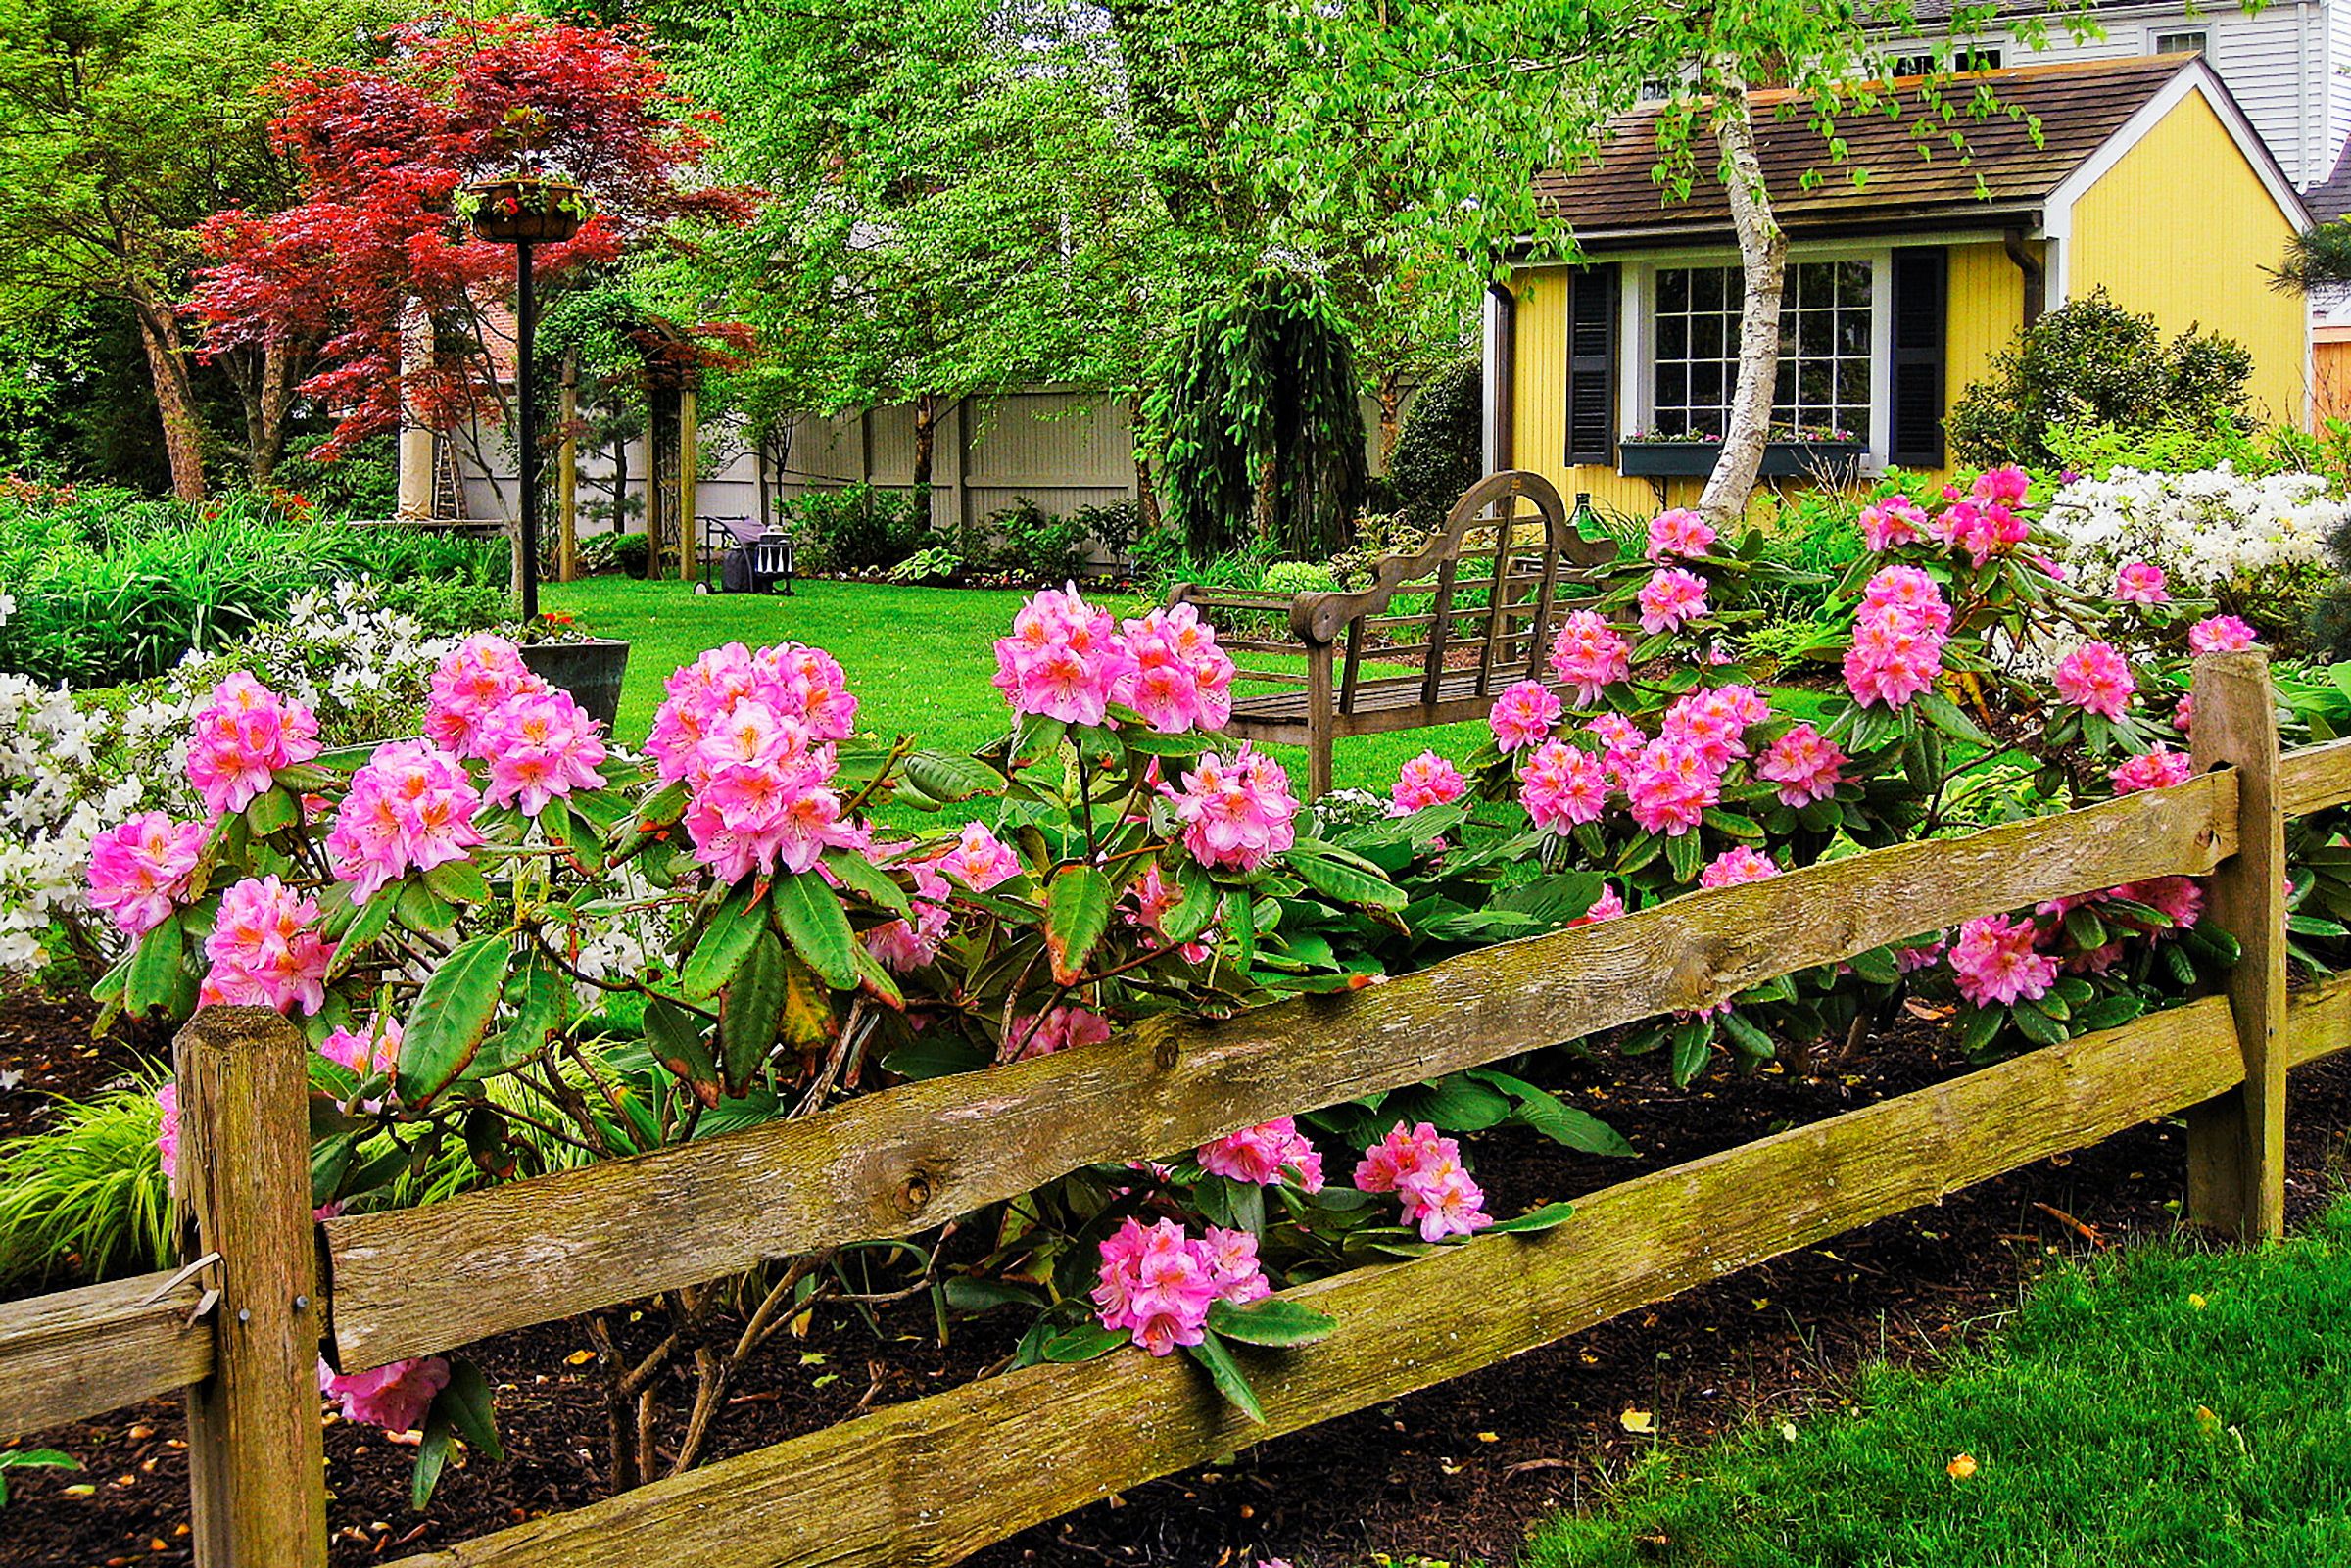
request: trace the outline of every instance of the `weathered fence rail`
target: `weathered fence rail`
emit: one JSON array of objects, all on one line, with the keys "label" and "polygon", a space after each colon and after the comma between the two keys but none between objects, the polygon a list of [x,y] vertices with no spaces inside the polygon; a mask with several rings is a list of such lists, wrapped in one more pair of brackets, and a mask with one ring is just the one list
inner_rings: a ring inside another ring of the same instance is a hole
[{"label": "weathered fence rail", "polygon": [[941,1564],[1089,1499],[1533,1349],[1611,1315],[2160,1116],[2188,1114],[2190,1213],[2255,1236],[2281,1223],[2284,1071],[2351,1045],[2351,979],[2286,998],[2280,877],[2284,818],[2351,800],[2351,743],[2279,755],[2267,675],[2257,655],[2221,655],[2197,670],[2197,777],[2184,784],[1957,838],[1895,847],[1684,899],[1623,920],[1477,952],[1348,997],[1305,999],[1218,1023],[1155,1021],[1107,1044],[972,1076],[908,1084],[810,1117],[472,1195],[429,1209],[309,1222],[300,1039],[272,1014],[216,1009],[182,1035],[183,1185],[196,1206],[197,1249],[220,1252],[216,1308],[191,1325],[204,1284],[162,1275],[0,1307],[0,1433],[24,1432],[184,1387],[191,1390],[198,1557],[209,1568],[322,1561],[322,1494],[310,1359],[314,1344],[351,1370],[632,1299],[821,1246],[909,1234],[1090,1163],[1162,1155],[1228,1131],[1675,1010],[1711,1005],[1762,980],[1982,915],[2158,875],[2208,875],[2213,912],[2245,945],[2224,993],[1582,1197],[1571,1223],[1538,1236],[1500,1235],[1298,1288],[1340,1325],[1322,1344],[1256,1358],[1265,1427],[1239,1418],[1183,1362],[1128,1354],[1030,1369],[925,1398],[408,1562],[431,1566]]}]

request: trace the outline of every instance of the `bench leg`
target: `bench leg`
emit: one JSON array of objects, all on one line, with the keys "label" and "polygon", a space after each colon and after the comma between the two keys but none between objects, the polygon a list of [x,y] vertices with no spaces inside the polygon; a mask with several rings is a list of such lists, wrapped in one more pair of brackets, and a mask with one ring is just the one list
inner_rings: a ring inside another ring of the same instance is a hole
[{"label": "bench leg", "polygon": [[1316,644],[1309,647],[1308,660],[1307,712],[1309,732],[1309,802],[1329,793],[1333,786],[1333,757],[1336,728],[1335,695],[1333,688],[1333,648],[1328,644]]}]

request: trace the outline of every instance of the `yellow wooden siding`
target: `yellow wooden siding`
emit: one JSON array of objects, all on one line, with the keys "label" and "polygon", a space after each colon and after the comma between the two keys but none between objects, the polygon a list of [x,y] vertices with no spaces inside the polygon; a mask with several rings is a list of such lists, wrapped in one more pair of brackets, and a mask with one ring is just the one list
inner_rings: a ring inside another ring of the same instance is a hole
[{"label": "yellow wooden siding", "polygon": [[2304,419],[2308,382],[2306,303],[2299,295],[2274,290],[2264,269],[2281,259],[2292,227],[2209,104],[2190,93],[2075,203],[2067,265],[2069,294],[2079,300],[2102,283],[2116,303],[2132,310],[2152,313],[2167,336],[2197,325],[2244,344],[2255,361],[2248,393],[2260,417],[2299,425]]},{"label": "yellow wooden siding", "polygon": [[1948,248],[1944,402],[1946,416],[1968,387],[1990,373],[1994,356],[2012,348],[2023,323],[2024,278],[2001,243],[1957,244]]}]

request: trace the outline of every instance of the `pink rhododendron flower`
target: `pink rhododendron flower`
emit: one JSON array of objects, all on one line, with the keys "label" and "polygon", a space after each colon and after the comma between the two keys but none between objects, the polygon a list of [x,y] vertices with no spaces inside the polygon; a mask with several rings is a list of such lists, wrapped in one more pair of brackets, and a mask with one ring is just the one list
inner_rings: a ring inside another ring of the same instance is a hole
[{"label": "pink rhododendron flower", "polygon": [[1766,856],[1751,847],[1740,845],[1725,851],[1707,864],[1701,872],[1699,885],[1705,888],[1723,887],[1767,879],[1780,874],[1781,868]]},{"label": "pink rhododendron flower", "polygon": [[[911,922],[902,917],[864,932],[863,940],[869,952],[892,973],[905,973],[935,960],[951,925],[950,884],[930,859],[904,862],[916,884],[909,902],[916,918]],[[888,866],[898,863],[883,857],[876,863]]]},{"label": "pink rhododendron flower", "polygon": [[1653,635],[1680,628],[1707,614],[1707,582],[1702,577],[1677,567],[1655,571],[1636,594],[1642,631]]},{"label": "pink rhododendron flower", "polygon": [[1049,1055],[1075,1046],[1094,1044],[1109,1040],[1114,1032],[1110,1021],[1098,1014],[1075,1004],[1064,1004],[1039,1015],[1024,1015],[1013,1018],[1007,1043],[1011,1060],[1022,1061]]},{"label": "pink rhododendron flower", "polygon": [[1500,750],[1507,755],[1545,741],[1562,715],[1562,706],[1556,694],[1538,681],[1528,680],[1513,684],[1499,694],[1489,716],[1489,725]]},{"label": "pink rhododendron flower", "polygon": [[1601,892],[1584,914],[1564,923],[1564,929],[1610,921],[1622,917],[1627,911],[1625,901],[1615,887],[1604,883]]},{"label": "pink rhododendron flower", "polygon": [[308,707],[282,699],[248,673],[240,670],[215,687],[212,703],[194,715],[186,765],[188,777],[214,817],[242,810],[271,785],[276,772],[315,758],[320,753],[315,717]]},{"label": "pink rhododendron flower", "polygon": [[2227,615],[2216,615],[2197,622],[2188,630],[2188,641],[2191,651],[2198,654],[2244,650],[2253,647],[2257,641],[2256,634],[2250,625],[2238,617]]},{"label": "pink rhododendron flower", "polygon": [[1176,816],[1185,824],[1184,845],[1202,865],[1253,870],[1270,855],[1287,851],[1295,841],[1293,820],[1299,808],[1281,765],[1244,743],[1228,761],[1215,752],[1204,754],[1194,769],[1182,775],[1182,790],[1172,799]]},{"label": "pink rhododendron flower", "polygon": [[1630,647],[1599,612],[1587,609],[1573,612],[1563,618],[1555,636],[1551,656],[1552,667],[1560,680],[1575,686],[1578,706],[1589,706],[1599,700],[1606,686],[1628,678]]},{"label": "pink rhododendron flower", "polygon": [[488,714],[475,729],[479,746],[490,765],[489,804],[518,806],[525,814],[536,816],[552,800],[581,789],[597,789],[605,783],[598,769],[607,755],[599,725],[565,690],[551,689],[540,692],[518,694]]},{"label": "pink rhododendron flower", "polygon": [[1722,770],[1708,762],[1703,750],[1692,742],[1663,736],[1650,743],[1626,769],[1625,790],[1633,817],[1643,831],[1678,837],[1700,825],[1704,810],[1718,803]]},{"label": "pink rhododendron flower", "polygon": [[1649,523],[1646,558],[1657,562],[1674,557],[1703,557],[1717,539],[1717,533],[1698,512],[1687,509],[1673,509],[1658,514]]},{"label": "pink rhododendron flower", "polygon": [[[1167,915],[1182,901],[1182,890],[1163,878],[1158,863],[1152,861],[1128,891],[1135,907],[1126,913],[1126,922],[1148,931],[1152,947],[1164,946],[1166,940],[1165,922]],[[1204,963],[1213,950],[1208,941],[1196,939],[1179,945],[1177,952],[1187,963]]]},{"label": "pink rhododendron flower", "polygon": [[2174,710],[2173,725],[2183,736],[2191,733],[2192,721],[2192,692],[2182,695]]},{"label": "pink rhododendron flower", "polygon": [[1020,873],[1022,868],[1014,851],[1002,842],[982,823],[973,820],[964,826],[955,844],[937,859],[938,868],[974,890],[985,892]]},{"label": "pink rhododendron flower", "polygon": [[[2123,885],[2113,890],[2116,896],[2156,909],[2173,924],[2154,932],[2159,938],[2192,927],[2200,918],[2204,905],[2204,890],[2196,879],[2184,876],[2168,876]],[[2116,915],[2115,920],[2130,925],[2126,917]]]},{"label": "pink rhododendron flower", "polygon": [[2074,647],[2059,659],[2052,676],[2059,698],[2080,709],[2111,719],[2122,718],[2136,685],[2123,656],[2110,644],[2098,641]]},{"label": "pink rhododendron flower", "polygon": [[1196,1158],[1204,1170],[1234,1180],[1268,1186],[1280,1184],[1287,1166],[1298,1170],[1300,1190],[1312,1194],[1323,1187],[1322,1159],[1310,1140],[1297,1131],[1294,1117],[1284,1117],[1261,1125],[1240,1130],[1199,1147]]},{"label": "pink rhododendron flower", "polygon": [[1866,547],[1875,553],[1917,542],[1925,537],[1929,519],[1924,509],[1906,496],[1895,495],[1862,509],[1858,518]]},{"label": "pink rhododendron flower", "polygon": [[176,824],[161,811],[148,811],[97,835],[92,841],[87,879],[91,905],[106,912],[120,930],[136,939],[162,924],[185,895],[208,832],[203,823]]},{"label": "pink rhododendron flower", "polygon": [[1748,756],[1745,730],[1770,719],[1769,702],[1749,686],[1731,685],[1718,688],[1701,688],[1684,694],[1669,707],[1660,726],[1660,737],[1696,745],[1708,764],[1719,773],[1734,759]]},{"label": "pink rhododendron flower", "polygon": [[1791,728],[1769,745],[1755,770],[1758,778],[1778,784],[1779,801],[1794,808],[1832,798],[1842,779],[1841,769],[1850,759],[1833,742],[1822,736],[1811,723],[1802,723]]},{"label": "pink rhododendron flower", "polygon": [[1561,833],[1581,823],[1599,820],[1607,796],[1607,767],[1600,758],[1565,740],[1548,740],[1527,759],[1520,781],[1519,801],[1537,828]]},{"label": "pink rhododendron flower", "polygon": [[449,1363],[439,1355],[399,1361],[364,1372],[338,1375],[321,1359],[318,1369],[319,1393],[336,1400],[345,1419],[373,1425],[395,1434],[420,1429],[435,1397],[449,1384],[451,1373]]},{"label": "pink rhododendron flower", "polygon": [[1637,723],[1625,715],[1614,713],[1604,713],[1584,726],[1585,732],[1599,737],[1603,743],[1603,761],[1610,784],[1620,784],[1626,770],[1650,738]]},{"label": "pink rhododendron flower", "polygon": [[156,1145],[160,1166],[169,1188],[176,1192],[177,1180],[177,1162],[180,1140],[180,1115],[176,1080],[166,1080],[156,1090],[156,1101],[160,1115]]},{"label": "pink rhododendron flower", "polygon": [[373,1027],[363,1031],[341,1027],[332,1031],[317,1045],[318,1054],[356,1073],[363,1079],[378,1073],[389,1074],[395,1070],[403,1040],[403,1028],[399,1020],[386,1017],[379,1021],[380,1033]]},{"label": "pink rhododendron flower", "polygon": [[1427,807],[1459,800],[1467,788],[1466,780],[1450,761],[1430,749],[1405,763],[1393,787],[1387,814],[1392,817],[1405,817]]},{"label": "pink rhododendron flower", "polygon": [[1215,1284],[1219,1298],[1238,1307],[1272,1295],[1272,1287],[1263,1272],[1259,1258],[1259,1238],[1247,1229],[1207,1226],[1202,1240],[1195,1245]]},{"label": "pink rhododendron flower", "polygon": [[1897,602],[1865,603],[1856,618],[1851,643],[1844,659],[1844,677],[1857,703],[1899,709],[1921,692],[1931,689],[1942,673],[1942,654],[1946,641],[1942,632],[1914,608]]},{"label": "pink rhododendron flower", "polygon": [[444,659],[432,677],[424,721],[425,736],[436,744],[457,756],[489,760],[495,755],[483,733],[489,720],[517,697],[543,695],[553,689],[543,679],[527,668],[515,643],[490,633],[474,634]]},{"label": "pink rhododendron flower", "polygon": [[464,858],[483,838],[472,821],[482,801],[459,760],[427,741],[403,740],[382,743],[354,775],[324,847],[337,877],[352,883],[355,900],[365,901],[390,882],[407,875]]},{"label": "pink rhododendron flower", "polygon": [[2058,976],[2058,961],[2035,951],[2036,928],[2032,921],[1992,915],[1965,923],[1948,955],[1960,996],[1979,1008],[2036,999],[2045,994]]},{"label": "pink rhododendron flower", "polygon": [[2132,756],[2116,767],[2111,776],[2115,791],[2118,795],[2185,783],[2192,775],[2192,763],[2188,754],[2165,749],[2159,749],[2152,752]]},{"label": "pink rhododendron flower", "polygon": [[2001,502],[1971,499],[1956,500],[1930,526],[1933,534],[1955,549],[1966,549],[1976,567],[2027,541],[2030,531],[2028,522]]},{"label": "pink rhododendron flower", "polygon": [[1209,1308],[1220,1299],[1241,1305],[1271,1293],[1257,1264],[1255,1236],[1213,1228],[1205,1241],[1188,1238],[1174,1220],[1162,1219],[1147,1227],[1130,1215],[1101,1246],[1098,1282],[1091,1295],[1104,1327],[1130,1331],[1136,1343],[1154,1355],[1166,1355],[1179,1347],[1203,1343]]},{"label": "pink rhododendron flower", "polygon": [[1908,974],[1929,968],[1941,958],[1948,944],[1939,935],[1930,941],[1895,946],[1895,956],[1898,973]]},{"label": "pink rhododendron flower", "polygon": [[715,768],[793,750],[810,751],[853,735],[857,700],[847,692],[841,667],[824,651],[791,643],[752,652],[740,642],[705,651],[693,664],[674,671],[665,684],[666,699],[658,710],[646,745],[665,783],[684,779],[698,787]]},{"label": "pink rhododendron flower", "polygon": [[317,902],[272,877],[243,879],[226,890],[204,948],[212,966],[200,988],[201,1004],[261,1005],[285,1013],[298,1006],[306,1014],[315,1014],[324,1003],[324,979],[333,949],[314,928],[320,913]]},{"label": "pink rhododendron flower", "polygon": [[1195,606],[1182,604],[1125,621],[1123,673],[1114,690],[1114,699],[1135,710],[1157,732],[1176,735],[1193,728],[1209,731],[1221,730],[1230,717],[1230,687],[1237,671],[1232,659],[1219,648],[1214,629],[1200,621]]},{"label": "pink rhododendron flower", "polygon": [[2112,594],[2118,601],[2149,605],[2158,605],[2169,601],[2166,574],[2158,567],[2146,561],[2133,561],[2119,568]]},{"label": "pink rhododendron flower", "polygon": [[1894,606],[1907,612],[1916,624],[1940,636],[1948,636],[1952,613],[1938,582],[1923,569],[1907,566],[1892,566],[1875,573],[1863,590],[1864,612]]},{"label": "pink rhododendron flower", "polygon": [[2030,486],[2030,477],[2022,467],[2011,464],[1987,470],[1976,479],[1970,489],[1970,495],[1978,500],[1991,504],[2015,507],[2026,499]]},{"label": "pink rhododendron flower", "polygon": [[1015,616],[1012,634],[994,643],[998,670],[992,680],[1016,713],[1031,714],[1087,726],[1105,723],[1108,705],[1132,685],[1138,667],[1109,613],[1087,604],[1072,583],[1062,591],[1044,590],[1032,596]]},{"label": "pink rhododendron flower", "polygon": [[1435,1242],[1449,1235],[1466,1235],[1493,1222],[1482,1211],[1483,1194],[1462,1167],[1457,1141],[1440,1135],[1425,1121],[1408,1129],[1400,1120],[1386,1137],[1367,1149],[1354,1175],[1357,1190],[1373,1193],[1397,1192],[1402,1200],[1406,1223],[1418,1223],[1424,1240]]}]

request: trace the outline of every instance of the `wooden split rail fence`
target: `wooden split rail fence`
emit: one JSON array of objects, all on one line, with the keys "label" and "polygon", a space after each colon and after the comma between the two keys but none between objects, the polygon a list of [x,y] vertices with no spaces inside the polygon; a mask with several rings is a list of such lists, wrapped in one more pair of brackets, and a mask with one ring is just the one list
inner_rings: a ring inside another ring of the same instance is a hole
[{"label": "wooden split rail fence", "polygon": [[1977,917],[2160,875],[2208,875],[2209,910],[2245,948],[2223,993],[1581,1197],[1573,1220],[1540,1236],[1498,1235],[1296,1288],[1339,1325],[1316,1347],[1245,1354],[1268,1420],[1256,1427],[1222,1402],[1185,1360],[1129,1354],[1032,1367],[921,1399],[416,1558],[409,1568],[694,1568],[941,1564],[1095,1498],[1531,1350],[1636,1307],[2159,1117],[2187,1116],[2190,1213],[2251,1239],[2281,1229],[2285,1071],[2351,1045],[2351,979],[2286,996],[2281,866],[2285,818],[2351,801],[2351,741],[2279,754],[2267,667],[2258,653],[2205,658],[2195,676],[2197,776],[2183,784],[1957,837],[1892,847],[1674,901],[1613,922],[1495,946],[1349,996],[1303,998],[1214,1023],[1156,1019],[1101,1045],[975,1074],[906,1084],[811,1117],[467,1195],[431,1208],[312,1220],[304,1044],[280,1018],[257,1009],[211,1009],[182,1031],[177,1066],[197,1254],[218,1253],[214,1270],[95,1286],[0,1307],[0,1435],[24,1434],[184,1389],[190,1404],[196,1559],[207,1568],[281,1568],[325,1560],[324,1495],[313,1350],[359,1370],[841,1243],[906,1236],[1090,1163],[1157,1157],[1287,1113],[1316,1109],[1668,1012],[1711,1005],[1765,979]]}]

